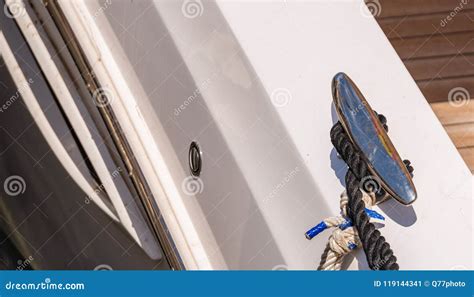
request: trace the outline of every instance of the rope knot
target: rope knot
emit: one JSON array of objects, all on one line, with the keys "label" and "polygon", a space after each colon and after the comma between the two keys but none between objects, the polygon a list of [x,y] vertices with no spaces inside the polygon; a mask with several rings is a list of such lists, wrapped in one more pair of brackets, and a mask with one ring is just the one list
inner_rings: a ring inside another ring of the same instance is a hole
[{"label": "rope knot", "polygon": [[331,250],[341,258],[350,252],[358,246],[360,246],[361,243],[358,235],[354,228],[355,227],[349,227],[344,229],[336,228],[333,231],[328,240],[329,245]]},{"label": "rope knot", "polygon": [[[362,245],[357,230],[353,226],[352,222],[347,215],[348,197],[346,190],[340,195],[340,205],[341,215],[327,218],[311,229],[305,234],[308,239],[311,239],[326,229],[333,228],[333,232],[330,236],[319,267],[317,268],[320,270],[340,270],[344,256],[351,252],[353,250]],[[362,199],[366,206],[365,211],[370,218],[384,220],[383,216],[370,208],[376,203],[376,198],[374,194],[361,191],[363,195]]]}]

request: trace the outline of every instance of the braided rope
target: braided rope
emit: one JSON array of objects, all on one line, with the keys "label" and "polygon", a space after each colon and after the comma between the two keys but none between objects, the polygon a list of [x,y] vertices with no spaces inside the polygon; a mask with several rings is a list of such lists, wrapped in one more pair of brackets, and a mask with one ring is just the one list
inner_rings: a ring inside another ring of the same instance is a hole
[{"label": "braided rope", "polygon": [[366,206],[363,197],[363,193],[359,187],[360,181],[370,175],[367,165],[361,156],[360,152],[355,148],[339,121],[331,128],[331,140],[336,150],[349,167],[345,177],[347,196],[348,194],[348,216],[354,224],[363,246],[369,267],[373,270],[398,270],[399,268],[397,261],[390,246],[385,239],[370,221],[368,216],[365,211]]},{"label": "braided rope", "polygon": [[[334,228],[333,232],[330,236],[325,250],[322,255],[320,264],[317,270],[340,270],[345,256],[355,248],[361,245],[357,230],[353,226],[342,228],[340,227],[349,222],[347,212],[347,208],[349,199],[346,190],[341,195],[340,205],[341,215],[334,217],[330,217],[324,220],[323,221],[328,228]],[[374,205],[376,200],[375,195],[363,192],[363,199],[366,205],[370,206]]]}]

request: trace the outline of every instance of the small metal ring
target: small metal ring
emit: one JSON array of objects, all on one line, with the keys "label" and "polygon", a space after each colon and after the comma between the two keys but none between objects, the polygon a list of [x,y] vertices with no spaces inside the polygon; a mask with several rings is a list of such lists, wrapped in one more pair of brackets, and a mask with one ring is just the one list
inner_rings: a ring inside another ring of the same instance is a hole
[{"label": "small metal ring", "polygon": [[193,141],[190,145],[188,156],[188,159],[190,171],[193,176],[199,176],[201,172],[202,166],[202,155],[201,151],[197,142]]}]

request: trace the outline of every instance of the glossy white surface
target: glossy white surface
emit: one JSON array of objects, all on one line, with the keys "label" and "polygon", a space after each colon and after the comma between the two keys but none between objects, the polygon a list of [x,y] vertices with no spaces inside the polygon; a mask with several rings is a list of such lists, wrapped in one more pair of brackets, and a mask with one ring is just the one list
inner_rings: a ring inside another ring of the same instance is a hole
[{"label": "glossy white surface", "polygon": [[[374,109],[387,116],[392,141],[403,158],[409,158],[414,166],[418,199],[413,206],[405,207],[391,201],[382,204],[379,209],[387,218],[383,233],[394,249],[402,269],[431,269],[472,268],[472,176],[412,79],[374,19],[361,13],[359,1],[245,2],[241,1],[199,2],[194,11],[187,11],[189,1],[102,1],[86,0],[90,23],[83,23],[86,33],[79,41],[94,40],[86,49],[90,57],[103,57],[90,64],[114,71],[99,75],[99,79],[114,77],[116,86],[110,86],[118,95],[113,107],[127,111],[129,118],[120,120],[133,126],[127,133],[131,138],[135,132],[134,149],[142,149],[139,159],[149,180],[160,179],[160,186],[150,183],[156,195],[185,262],[191,268],[268,269],[286,267],[290,269],[313,269],[318,265],[329,231],[310,241],[305,239],[304,232],[325,217],[337,214],[345,166],[336,156],[329,139],[329,131],[335,120],[331,94],[331,79],[342,70],[352,77]],[[192,140],[198,140],[204,155],[200,189],[195,195],[188,195],[182,186],[188,174],[187,149]],[[365,256],[359,250],[349,267],[366,269]],[[74,19],[70,9],[68,18]],[[100,34],[92,29],[100,27]]]}]

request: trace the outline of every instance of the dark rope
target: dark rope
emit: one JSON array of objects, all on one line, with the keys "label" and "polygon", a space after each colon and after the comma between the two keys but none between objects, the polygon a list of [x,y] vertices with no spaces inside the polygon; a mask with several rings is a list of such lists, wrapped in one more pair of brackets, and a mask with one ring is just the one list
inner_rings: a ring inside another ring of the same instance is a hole
[{"label": "dark rope", "polygon": [[[332,128],[330,134],[332,142],[337,152],[349,167],[345,177],[347,196],[348,194],[348,215],[356,229],[364,249],[369,267],[373,270],[399,270],[397,259],[389,245],[381,234],[369,220],[369,218],[365,211],[365,204],[362,198],[363,195],[360,189],[360,181],[364,178],[370,175],[366,162],[362,158],[361,153],[355,148],[339,121]],[[384,118],[379,117],[383,123]],[[407,167],[410,165],[405,162]]]}]

